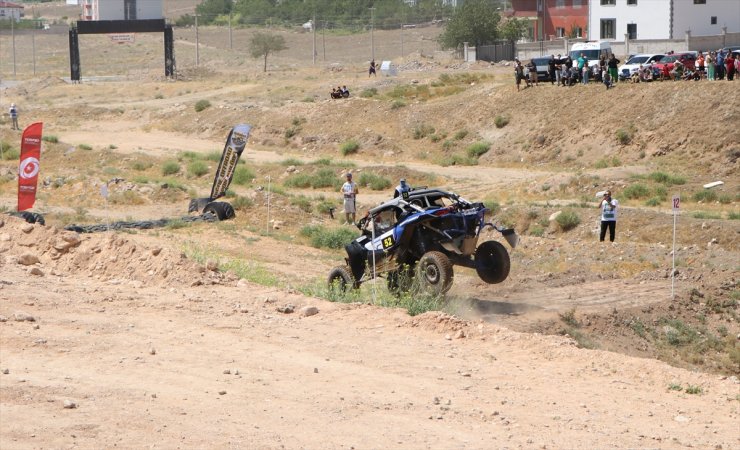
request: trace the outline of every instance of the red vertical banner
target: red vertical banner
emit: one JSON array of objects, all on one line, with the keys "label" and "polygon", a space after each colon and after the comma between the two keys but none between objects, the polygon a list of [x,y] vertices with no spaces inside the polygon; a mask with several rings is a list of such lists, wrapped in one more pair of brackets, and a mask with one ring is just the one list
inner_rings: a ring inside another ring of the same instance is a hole
[{"label": "red vertical banner", "polygon": [[33,207],[36,197],[37,183],[40,166],[40,154],[43,123],[39,122],[30,125],[25,129],[22,135],[19,172],[18,203],[18,211],[23,211]]}]

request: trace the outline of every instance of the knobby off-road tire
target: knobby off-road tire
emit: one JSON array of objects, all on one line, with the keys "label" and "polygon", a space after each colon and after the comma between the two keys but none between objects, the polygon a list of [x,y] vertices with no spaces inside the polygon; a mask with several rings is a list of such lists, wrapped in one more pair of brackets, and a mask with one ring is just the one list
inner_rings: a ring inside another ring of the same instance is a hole
[{"label": "knobby off-road tire", "polygon": [[437,251],[432,251],[424,254],[417,264],[416,269],[416,276],[421,290],[434,294],[444,294],[451,288],[454,276],[452,263],[446,255]]},{"label": "knobby off-road tire", "polygon": [[330,292],[345,293],[350,287],[354,289],[359,287],[354,278],[348,266],[335,266],[330,272],[327,280],[327,284]]},{"label": "knobby off-road tire", "polygon": [[20,212],[12,212],[8,214],[21,218],[30,224],[35,224],[37,223],[41,225],[45,225],[45,220],[43,216],[38,213],[34,213],[27,211]]},{"label": "knobby off-road tire", "polygon": [[233,207],[231,204],[224,202],[212,202],[205,206],[203,213],[209,213],[209,212],[215,215],[218,219],[220,221],[232,219],[235,217],[235,212]]},{"label": "knobby off-road tire", "polygon": [[480,278],[485,282],[491,284],[495,284],[503,282],[508,276],[510,271],[510,257],[505,247],[500,243],[496,241],[485,241],[476,249],[475,256],[475,264],[476,270]]},{"label": "knobby off-road tire", "polygon": [[188,213],[196,212],[201,213],[204,209],[212,200],[209,198],[196,198],[190,200],[188,209]]},{"label": "knobby off-road tire", "polygon": [[402,294],[409,292],[412,288],[414,283],[414,266],[406,264],[396,270],[391,271],[386,275],[388,292],[399,298]]}]

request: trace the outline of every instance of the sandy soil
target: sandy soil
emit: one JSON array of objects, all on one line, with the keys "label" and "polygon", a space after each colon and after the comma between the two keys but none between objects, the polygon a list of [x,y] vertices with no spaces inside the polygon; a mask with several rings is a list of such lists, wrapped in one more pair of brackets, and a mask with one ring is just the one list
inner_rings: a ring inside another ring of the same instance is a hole
[{"label": "sandy soil", "polygon": [[[1,448],[81,447],[378,448],[587,448],[682,448],[738,447],[738,379],[685,371],[655,361],[575,348],[571,339],[518,333],[491,324],[465,322],[437,312],[410,318],[403,312],[358,305],[335,304],[202,272],[179,257],[176,251],[139,242],[138,237],[87,236],[53,260],[46,242],[59,242],[60,235],[37,227],[25,234],[22,222],[9,218],[1,230],[4,245],[0,311],[1,367],[0,383]],[[15,263],[20,254],[41,253],[40,276],[29,275],[27,267]],[[701,396],[667,389],[670,384],[701,387]],[[211,281],[192,287],[177,280],[187,277]],[[297,313],[281,314],[276,308],[293,304]],[[302,316],[303,306],[317,307],[317,315]],[[141,261],[142,268],[115,255]],[[16,320],[30,314],[34,321]],[[91,269],[106,264],[105,272]]]}]

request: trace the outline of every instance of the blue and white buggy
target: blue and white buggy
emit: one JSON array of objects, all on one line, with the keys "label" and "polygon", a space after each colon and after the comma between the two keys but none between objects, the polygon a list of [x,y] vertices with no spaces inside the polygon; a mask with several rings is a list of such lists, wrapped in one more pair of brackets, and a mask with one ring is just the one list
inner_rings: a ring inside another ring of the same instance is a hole
[{"label": "blue and white buggy", "polygon": [[436,294],[443,294],[450,289],[453,279],[453,266],[458,265],[475,269],[482,280],[491,284],[503,282],[508,276],[510,269],[510,259],[506,248],[498,241],[486,241],[478,245],[480,233],[489,227],[500,232],[512,248],[516,246],[518,238],[514,230],[501,227],[487,221],[490,210],[481,203],[472,203],[453,193],[437,189],[418,189],[409,191],[372,209],[356,224],[362,232],[361,236],[345,246],[347,252],[346,265],[333,268],[328,278],[329,288],[343,291],[350,287],[357,288],[363,283],[376,277],[385,277],[390,291],[397,294],[410,290],[416,281],[421,290]]}]

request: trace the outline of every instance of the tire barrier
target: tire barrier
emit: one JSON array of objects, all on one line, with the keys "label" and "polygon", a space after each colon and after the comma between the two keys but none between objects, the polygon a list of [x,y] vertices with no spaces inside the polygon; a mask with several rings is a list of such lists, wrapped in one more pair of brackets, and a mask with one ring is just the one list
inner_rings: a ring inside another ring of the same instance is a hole
[{"label": "tire barrier", "polygon": [[20,212],[9,212],[8,214],[12,216],[21,218],[28,223],[33,224],[37,223],[41,225],[45,225],[45,220],[43,216],[38,213],[34,213],[26,211]]},{"label": "tire barrier", "polygon": [[218,216],[211,212],[207,212],[198,216],[187,216],[177,219],[164,219],[145,221],[120,221],[109,224],[83,225],[69,225],[64,228],[65,230],[72,231],[79,233],[85,233],[104,232],[109,230],[132,229],[148,229],[164,227],[172,223],[183,222],[183,223],[204,222],[214,222],[219,221]]}]

